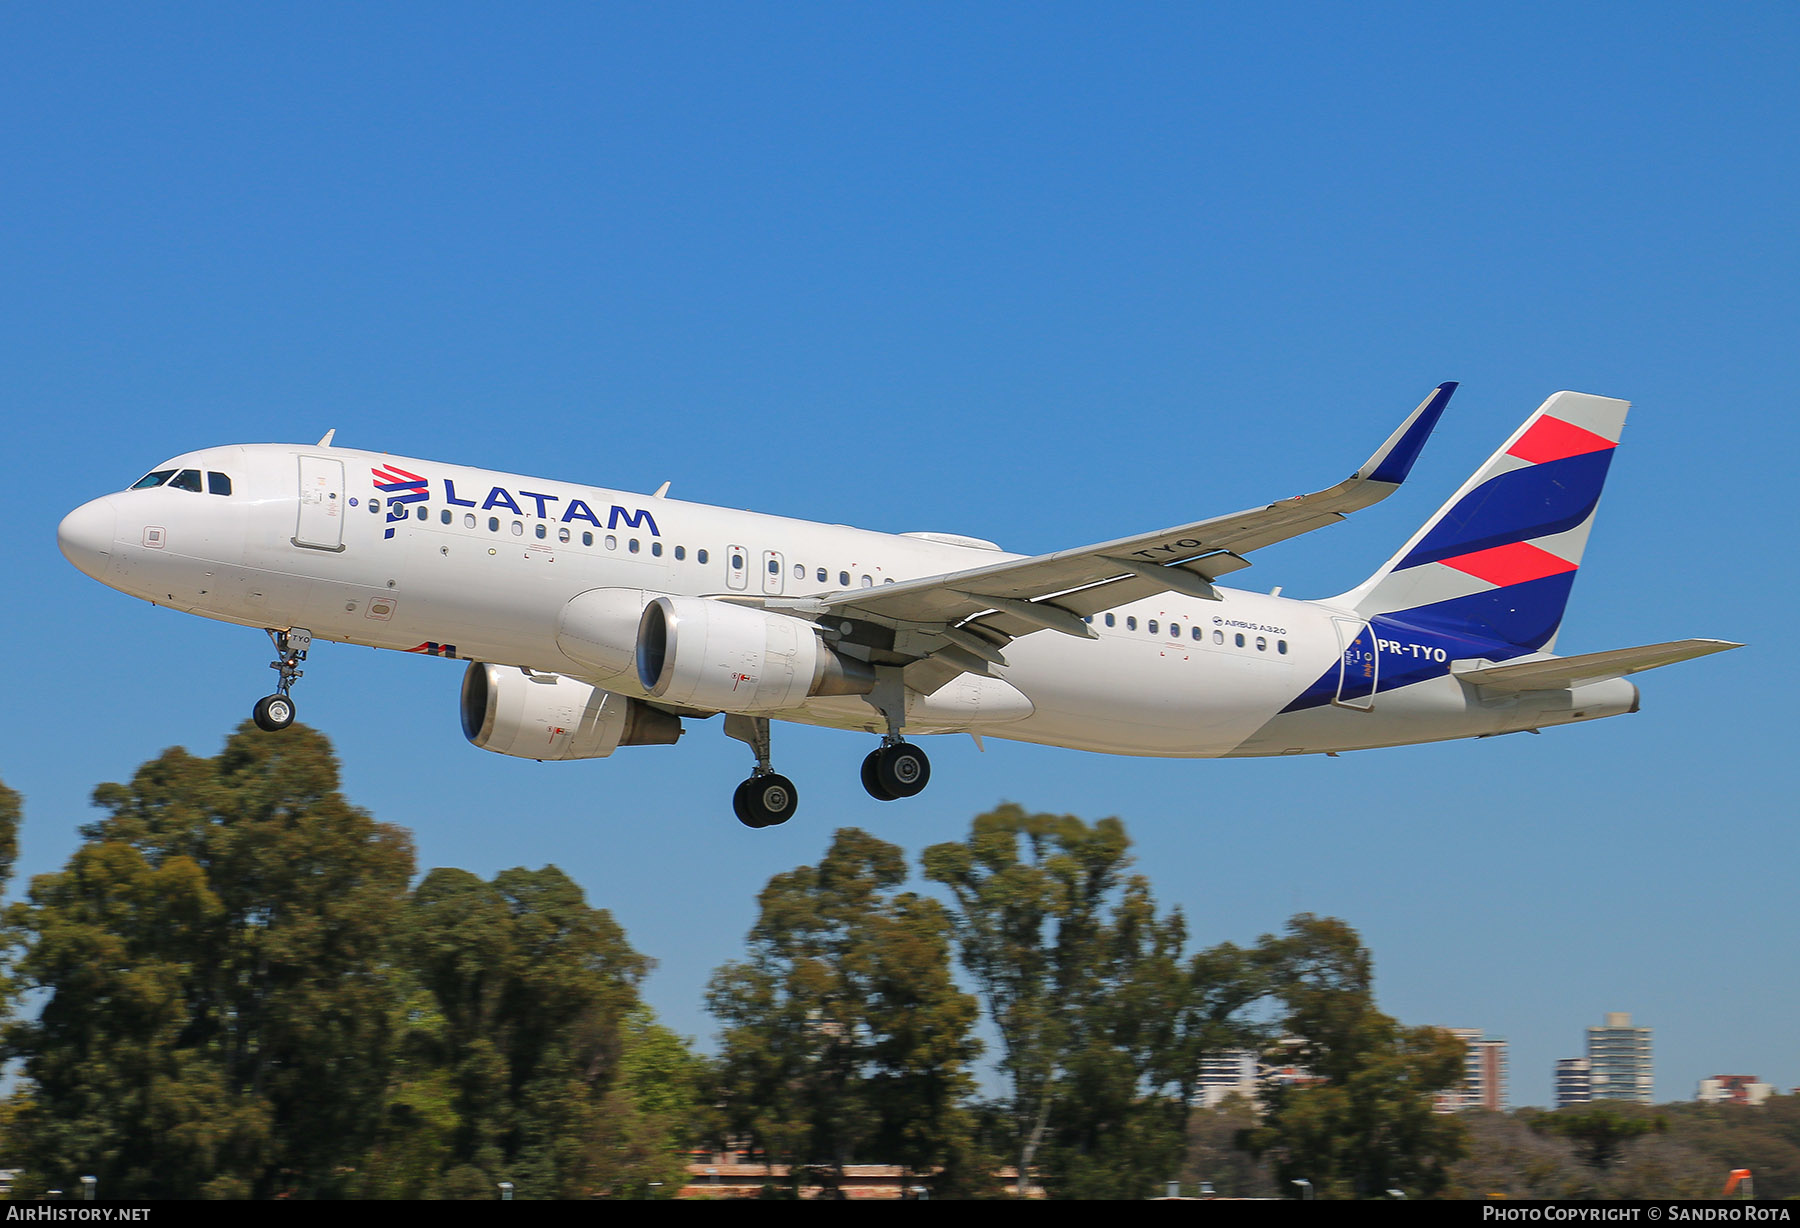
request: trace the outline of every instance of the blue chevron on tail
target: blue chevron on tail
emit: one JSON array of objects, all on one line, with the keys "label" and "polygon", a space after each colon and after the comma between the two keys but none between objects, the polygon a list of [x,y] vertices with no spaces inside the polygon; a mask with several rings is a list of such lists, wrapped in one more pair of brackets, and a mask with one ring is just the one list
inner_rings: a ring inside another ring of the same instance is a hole
[{"label": "blue chevron on tail", "polygon": [[1348,607],[1367,619],[1395,622],[1483,647],[1464,654],[1497,660],[1552,650],[1629,405],[1625,401],[1564,391],[1549,398],[1382,569],[1356,589],[1326,604]]}]

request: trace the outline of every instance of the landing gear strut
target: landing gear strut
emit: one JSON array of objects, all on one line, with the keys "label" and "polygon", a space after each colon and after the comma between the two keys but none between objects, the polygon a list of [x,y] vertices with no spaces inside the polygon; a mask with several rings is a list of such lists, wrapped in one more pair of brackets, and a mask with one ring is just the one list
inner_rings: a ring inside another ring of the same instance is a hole
[{"label": "landing gear strut", "polygon": [[888,801],[914,796],[925,788],[930,778],[930,762],[924,751],[915,745],[891,737],[884,740],[882,746],[868,755],[862,763],[861,778],[865,790],[877,800]]},{"label": "landing gear strut", "polygon": [[751,777],[740,784],[734,793],[733,808],[739,820],[747,827],[760,828],[779,825],[789,820],[797,810],[797,790],[789,779],[773,771],[770,762],[770,721],[766,718],[727,714],[724,731],[728,737],[747,743],[756,755],[757,765]]},{"label": "landing gear strut", "polygon": [[270,664],[270,668],[277,670],[279,677],[276,692],[257,701],[253,710],[253,721],[260,729],[270,732],[278,731],[291,725],[295,717],[295,706],[289,694],[294,682],[304,674],[299,665],[306,657],[312,638],[310,631],[303,628],[291,628],[284,631],[265,629],[276,649],[279,658]]},{"label": "landing gear strut", "polygon": [[865,758],[861,768],[861,780],[866,791],[877,800],[888,801],[915,796],[925,788],[930,779],[930,764],[925,752],[903,738],[905,699],[903,676],[897,668],[877,668],[877,684],[873,698],[886,723],[887,730],[880,747]]}]

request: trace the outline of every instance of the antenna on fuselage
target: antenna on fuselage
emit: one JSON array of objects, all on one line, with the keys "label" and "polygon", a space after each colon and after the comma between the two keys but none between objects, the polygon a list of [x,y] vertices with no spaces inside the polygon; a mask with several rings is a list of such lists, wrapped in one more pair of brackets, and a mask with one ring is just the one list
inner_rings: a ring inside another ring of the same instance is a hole
[{"label": "antenna on fuselage", "polygon": [[665,481],[657,489],[652,496],[654,498],[662,498],[666,496],[671,485],[671,481]]},{"label": "antenna on fuselage", "polygon": [[319,441],[316,446],[321,447],[330,447],[335,433],[335,428],[330,428]]}]

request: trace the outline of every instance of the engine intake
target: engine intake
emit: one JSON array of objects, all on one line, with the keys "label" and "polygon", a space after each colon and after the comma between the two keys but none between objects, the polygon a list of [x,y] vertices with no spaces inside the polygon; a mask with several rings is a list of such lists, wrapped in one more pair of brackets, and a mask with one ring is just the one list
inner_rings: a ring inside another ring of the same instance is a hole
[{"label": "engine intake", "polygon": [[868,663],[840,654],[824,644],[813,624],[802,619],[706,598],[661,596],[647,603],[638,628],[636,658],[638,681],[649,694],[675,705],[735,713],[770,711],[795,707],[811,696],[868,694],[875,687],[874,671]]},{"label": "engine intake", "polygon": [[557,674],[535,673],[472,661],[464,677],[460,705],[462,725],[467,740],[480,748],[502,754],[539,760],[570,760],[608,757],[621,745],[674,744],[683,732],[679,718],[642,703]]}]

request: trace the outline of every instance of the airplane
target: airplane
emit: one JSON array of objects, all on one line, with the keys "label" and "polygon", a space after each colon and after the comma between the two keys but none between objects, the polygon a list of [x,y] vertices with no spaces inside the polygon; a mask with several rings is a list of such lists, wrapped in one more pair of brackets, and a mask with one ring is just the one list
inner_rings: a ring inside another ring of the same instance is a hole
[{"label": "airplane", "polygon": [[733,794],[736,817],[752,829],[785,823],[797,810],[798,790],[771,765],[771,722],[790,721],[879,735],[860,772],[867,792],[882,801],[914,796],[928,784],[931,762],[911,736],[963,733],[1121,755],[1202,758],[1338,752],[1527,731],[1638,711],[1634,673],[1742,645],[1698,638],[1563,657],[1553,649],[1629,403],[1570,391],[1551,395],[1381,569],[1346,594],[1310,601],[1224,588],[1218,580],[1249,565],[1250,551],[1339,521],[1400,487],[1457,387],[1443,383],[1346,479],[1318,492],[1146,534],[1035,556],[1012,555],[990,541],[943,532],[883,533],[671,500],[667,484],[650,496],[333,446],[334,429],[315,445],[257,444],[208,448],[166,460],[126,489],[71,511],[57,530],[61,552],[87,576],[152,603],[267,632],[276,649],[277,689],[254,704],[254,723],[272,733],[294,721],[293,686],[316,639],[467,660],[459,704],[465,737],[486,751],[539,760],[603,759],[623,746],[674,744],[689,722],[724,714],[724,732],[752,748],[756,768]]}]

